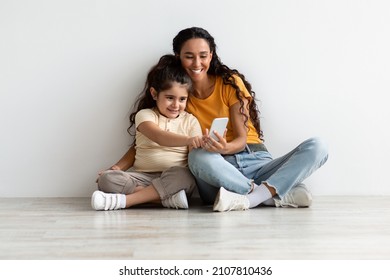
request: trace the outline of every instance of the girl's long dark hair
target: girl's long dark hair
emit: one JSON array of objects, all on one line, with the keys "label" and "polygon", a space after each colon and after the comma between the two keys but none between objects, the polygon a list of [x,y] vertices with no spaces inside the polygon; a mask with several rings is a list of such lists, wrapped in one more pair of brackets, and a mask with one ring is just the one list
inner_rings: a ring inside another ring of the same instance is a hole
[{"label": "girl's long dark hair", "polygon": [[243,97],[240,90],[235,81],[233,75],[239,76],[243,81],[246,88],[252,97],[252,101],[248,103],[249,117],[257,132],[261,140],[263,140],[263,133],[261,129],[259,116],[260,112],[256,103],[256,95],[252,88],[251,84],[246,80],[245,76],[235,69],[231,69],[222,63],[216,52],[216,45],[214,39],[205,29],[197,27],[192,27],[180,31],[173,40],[173,51],[176,56],[179,56],[182,47],[185,42],[190,39],[199,38],[206,40],[213,55],[208,72],[208,74],[219,76],[221,76],[224,84],[231,85],[235,89],[237,98],[238,98],[241,106],[240,111],[246,117],[245,124],[248,122],[248,118],[244,113],[244,106]]},{"label": "girl's long dark hair", "polygon": [[147,76],[144,88],[137,98],[135,103],[134,103],[132,112],[129,117],[130,125],[127,130],[130,135],[133,136],[135,135],[135,117],[138,112],[143,109],[152,108],[156,107],[156,102],[153,98],[150,91],[152,87],[156,90],[158,95],[162,91],[167,90],[171,88],[173,83],[176,82],[183,85],[186,85],[190,94],[192,90],[192,82],[190,78],[181,66],[180,61],[173,55],[168,54],[161,57],[158,63],[151,68]]}]

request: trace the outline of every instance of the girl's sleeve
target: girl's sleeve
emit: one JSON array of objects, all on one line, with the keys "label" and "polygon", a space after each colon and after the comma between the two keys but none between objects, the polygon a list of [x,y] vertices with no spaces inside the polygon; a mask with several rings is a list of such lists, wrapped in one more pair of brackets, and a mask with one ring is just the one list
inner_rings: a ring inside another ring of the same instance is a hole
[{"label": "girl's sleeve", "polygon": [[198,120],[195,116],[191,115],[190,122],[190,127],[189,136],[192,137],[197,136],[201,136],[202,134],[202,132],[200,124]]},{"label": "girl's sleeve", "polygon": [[153,122],[157,124],[158,124],[158,119],[156,113],[154,113],[154,111],[150,109],[142,109],[144,110],[140,110],[136,115],[135,120],[135,127],[138,128],[138,127],[142,122],[149,121]]}]

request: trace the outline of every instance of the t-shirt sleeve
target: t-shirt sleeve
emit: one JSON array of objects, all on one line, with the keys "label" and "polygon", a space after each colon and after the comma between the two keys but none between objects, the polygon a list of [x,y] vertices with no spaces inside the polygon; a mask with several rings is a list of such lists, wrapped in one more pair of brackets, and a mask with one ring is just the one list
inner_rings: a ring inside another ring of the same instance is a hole
[{"label": "t-shirt sleeve", "polygon": [[190,114],[190,127],[189,136],[192,137],[197,136],[201,136],[202,134],[202,132],[200,124],[197,118],[194,116]]},{"label": "t-shirt sleeve", "polygon": [[152,111],[154,110],[148,109],[143,109],[138,112],[135,117],[135,123],[136,129],[142,122],[149,121],[158,124],[158,118],[155,112]]},{"label": "t-shirt sleeve", "polygon": [[[236,84],[240,89],[241,93],[242,94],[249,100],[253,99],[252,98],[249,92],[245,86],[244,83],[240,77],[235,75],[234,77]],[[227,97],[228,97],[227,103],[229,107],[233,105],[238,102],[239,102],[238,98],[237,98],[235,89],[231,86],[229,86],[229,89]]]},{"label": "t-shirt sleeve", "polygon": [[251,98],[251,95],[245,86],[244,82],[243,81],[240,77],[236,76],[235,75],[235,79],[236,83],[246,98]]}]

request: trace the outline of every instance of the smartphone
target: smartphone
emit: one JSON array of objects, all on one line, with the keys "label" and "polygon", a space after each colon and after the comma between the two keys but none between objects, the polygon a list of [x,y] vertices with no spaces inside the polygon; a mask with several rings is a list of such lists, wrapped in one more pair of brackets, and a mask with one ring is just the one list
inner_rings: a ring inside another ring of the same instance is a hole
[{"label": "smartphone", "polygon": [[228,122],[228,118],[226,117],[222,117],[220,118],[215,118],[212,123],[211,127],[209,131],[210,136],[217,141],[219,141],[218,137],[212,132],[214,131],[218,132],[219,135],[223,136]]}]

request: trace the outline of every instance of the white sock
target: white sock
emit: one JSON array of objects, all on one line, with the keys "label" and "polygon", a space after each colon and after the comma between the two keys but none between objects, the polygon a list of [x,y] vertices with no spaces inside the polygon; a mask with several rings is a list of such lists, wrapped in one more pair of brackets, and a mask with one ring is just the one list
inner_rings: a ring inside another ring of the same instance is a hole
[{"label": "white sock", "polygon": [[257,206],[271,198],[272,198],[272,194],[271,193],[265,185],[261,184],[262,185],[256,185],[255,183],[253,191],[247,195],[247,197],[249,201],[249,208],[253,208]]},{"label": "white sock", "polygon": [[124,194],[120,194],[120,208],[126,208],[126,195]]},{"label": "white sock", "polygon": [[271,198],[261,203],[264,205],[267,206],[275,206],[275,202],[273,198]]}]

